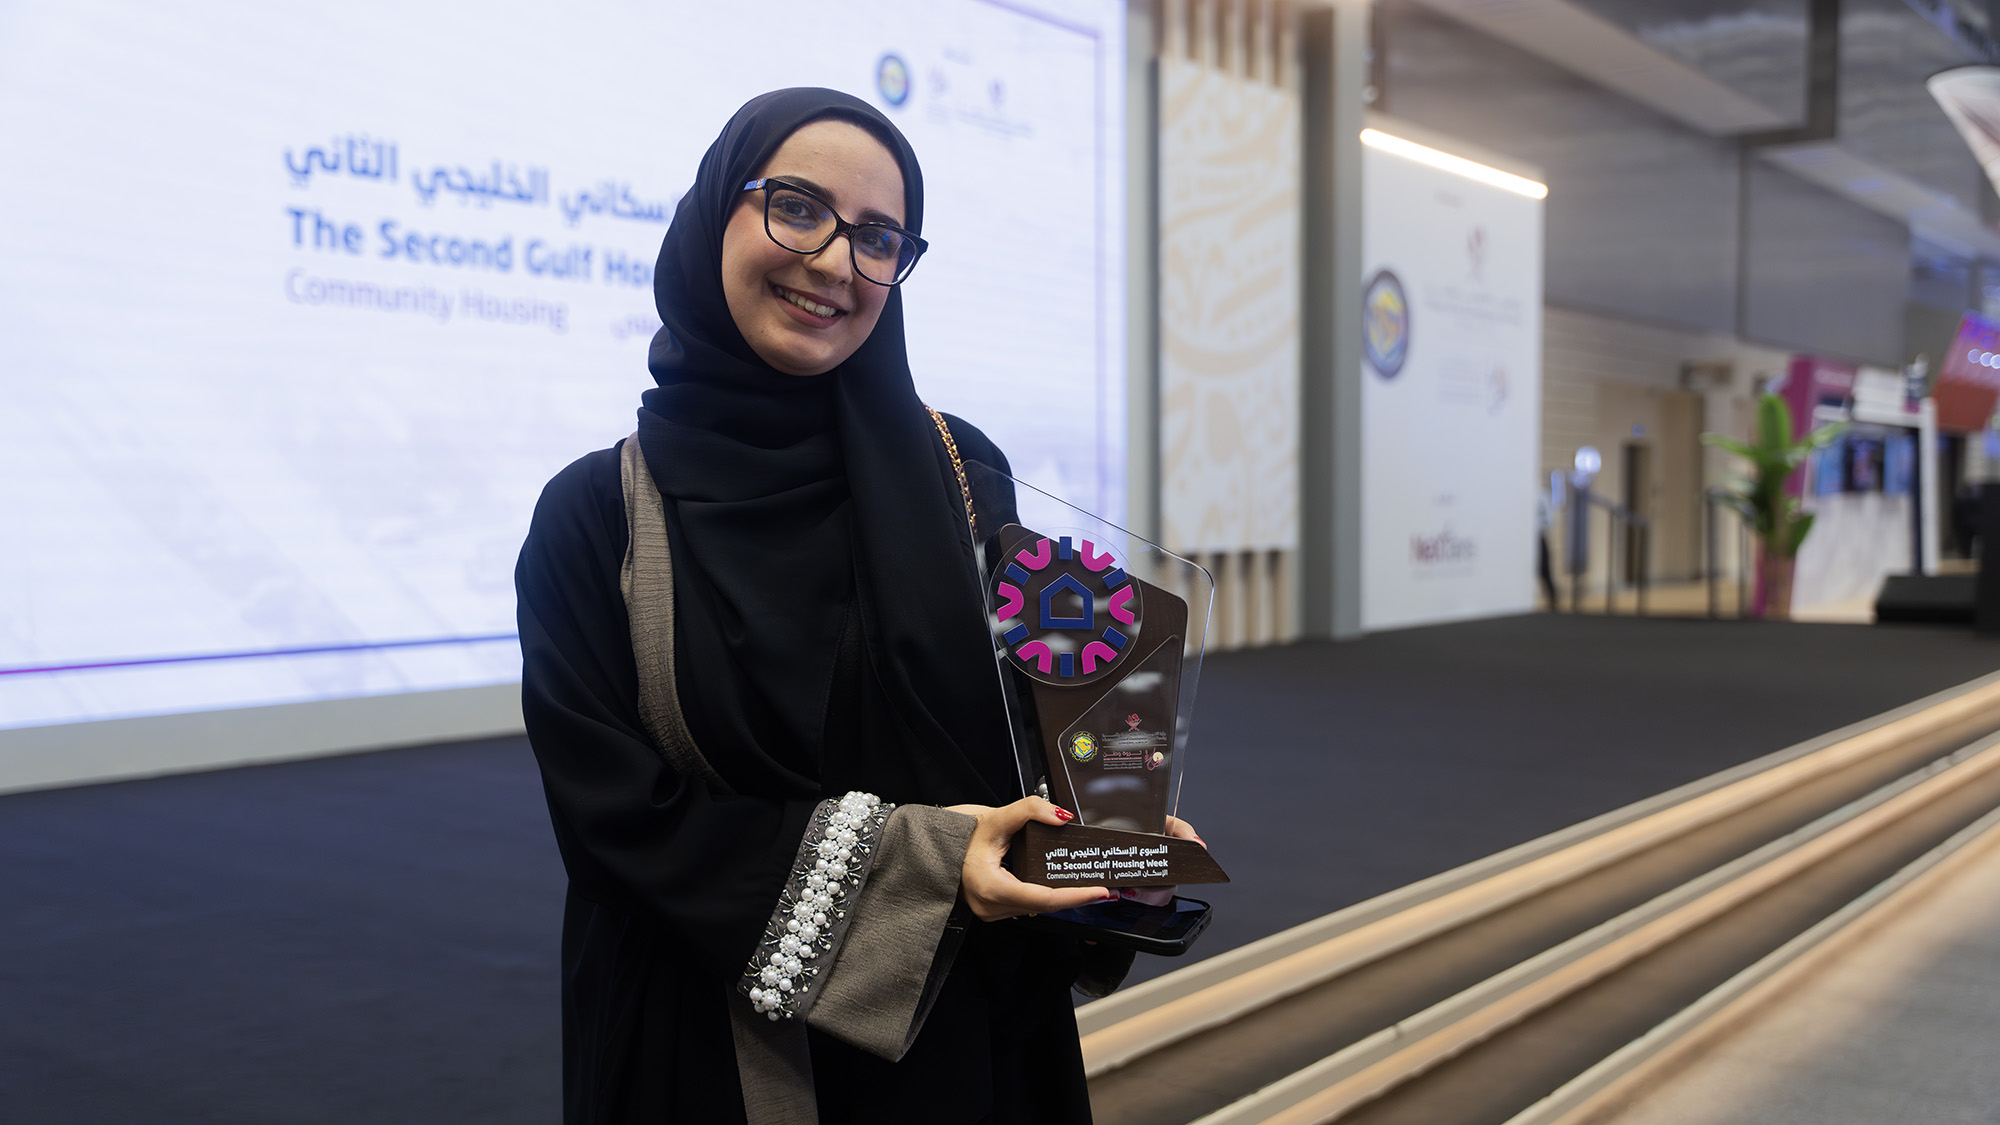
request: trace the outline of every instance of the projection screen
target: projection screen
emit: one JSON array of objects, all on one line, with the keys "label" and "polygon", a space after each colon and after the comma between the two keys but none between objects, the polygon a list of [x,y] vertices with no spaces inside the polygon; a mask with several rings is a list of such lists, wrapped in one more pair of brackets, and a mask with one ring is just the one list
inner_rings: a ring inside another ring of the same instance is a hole
[{"label": "projection screen", "polygon": [[333,6],[25,0],[0,7],[0,146],[14,158],[0,189],[0,728],[498,683],[519,675],[511,571],[538,490],[564,464],[631,432],[655,319],[649,282],[662,232],[703,148],[737,104],[778,85],[831,85],[870,99],[904,127],[926,166],[929,252],[906,289],[911,356],[926,401],[981,425],[1009,452],[1017,475],[1116,521],[1124,508],[1123,3],[912,0],[413,5],[361,0]]}]

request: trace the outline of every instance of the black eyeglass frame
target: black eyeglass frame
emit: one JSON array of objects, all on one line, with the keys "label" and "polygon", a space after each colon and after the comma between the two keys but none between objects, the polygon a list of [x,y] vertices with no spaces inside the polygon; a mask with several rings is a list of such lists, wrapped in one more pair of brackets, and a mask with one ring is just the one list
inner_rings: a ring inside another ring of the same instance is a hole
[{"label": "black eyeglass frame", "polygon": [[[876,222],[851,223],[845,220],[830,203],[814,191],[778,177],[768,177],[749,181],[743,186],[742,191],[763,190],[765,194],[764,223],[766,233],[773,243],[791,252],[809,256],[820,253],[837,237],[848,236],[851,264],[857,277],[879,286],[892,287],[899,285],[908,278],[928,247],[927,241],[914,233],[890,223]],[[799,250],[780,241],[770,229],[770,196],[772,189],[780,187],[805,196],[820,204],[834,218],[834,227],[822,243],[810,250]],[[856,230],[871,227],[891,231],[912,244],[916,251],[894,281],[884,283],[868,276],[860,267],[852,235]]]}]

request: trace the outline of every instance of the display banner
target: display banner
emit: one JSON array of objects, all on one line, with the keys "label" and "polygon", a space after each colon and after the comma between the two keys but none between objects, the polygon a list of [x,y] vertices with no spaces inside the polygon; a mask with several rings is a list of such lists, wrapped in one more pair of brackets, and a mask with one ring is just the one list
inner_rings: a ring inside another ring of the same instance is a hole
[{"label": "display banner", "polygon": [[853,3],[581,3],[547,6],[19,1],[0,10],[0,145],[12,158],[0,188],[0,639],[0,727],[493,683],[519,675],[511,573],[536,496],[561,466],[632,431],[653,330],[652,270],[663,232],[702,152],[738,104],[775,86],[828,85],[868,98],[906,130],[926,170],[928,252],[905,289],[911,360],[925,400],[982,426],[1009,454],[1019,477],[1116,519],[1124,506],[1123,16],[1120,0],[859,0]]},{"label": "display banner", "polygon": [[1287,550],[1297,546],[1300,478],[1298,414],[1300,363],[1302,113],[1295,62],[1288,58],[1277,82],[1271,30],[1260,24],[1255,39],[1266,51],[1256,77],[1169,50],[1159,59],[1160,353],[1161,534],[1168,547],[1184,552]]},{"label": "display banner", "polygon": [[1362,404],[1362,624],[1372,630],[1528,611],[1533,609],[1541,375],[1542,203],[1534,199],[1370,146],[1364,151],[1364,283]]}]

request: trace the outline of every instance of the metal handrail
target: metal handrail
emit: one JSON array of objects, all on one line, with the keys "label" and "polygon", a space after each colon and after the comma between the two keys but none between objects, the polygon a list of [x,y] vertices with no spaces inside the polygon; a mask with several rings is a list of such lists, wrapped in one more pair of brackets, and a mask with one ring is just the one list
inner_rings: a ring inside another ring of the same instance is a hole
[{"label": "metal handrail", "polygon": [[[1607,515],[1607,548],[1604,561],[1606,580],[1604,613],[1615,616],[1615,596],[1619,572],[1621,532],[1633,529],[1638,531],[1637,555],[1638,569],[1636,613],[1642,617],[1646,612],[1646,598],[1650,583],[1650,520],[1625,506],[1594,495],[1583,489],[1573,489],[1570,494],[1573,499],[1582,498],[1591,507],[1602,509]],[[1570,585],[1570,612],[1579,612],[1584,583],[1582,570],[1571,569],[1568,574]],[[1588,519],[1586,514],[1582,520],[1587,534]]]},{"label": "metal handrail", "polygon": [[1721,499],[1728,490],[1713,485],[1705,491],[1706,540],[1705,551],[1706,558],[1705,575],[1708,599],[1708,618],[1719,619],[1716,510],[1725,506],[1738,520],[1744,532],[1738,536],[1737,615],[1739,619],[1747,617],[1749,597],[1748,590],[1749,556],[1751,533],[1748,519],[1733,506],[1723,505]]},{"label": "metal handrail", "polygon": [[1586,493],[1591,504],[1604,510],[1608,514],[1607,529],[1605,612],[1606,616],[1615,615],[1615,593],[1620,556],[1618,545],[1627,538],[1620,531],[1636,527],[1638,534],[1637,555],[1636,616],[1645,616],[1650,573],[1650,520],[1623,505]]}]

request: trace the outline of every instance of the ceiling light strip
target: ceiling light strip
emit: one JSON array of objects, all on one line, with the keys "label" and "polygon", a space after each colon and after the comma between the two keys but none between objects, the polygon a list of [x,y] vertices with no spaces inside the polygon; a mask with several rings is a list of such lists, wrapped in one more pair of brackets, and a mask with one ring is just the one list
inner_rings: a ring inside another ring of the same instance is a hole
[{"label": "ceiling light strip", "polygon": [[1367,127],[1361,132],[1360,139],[1367,146],[1532,199],[1544,199],[1549,191],[1544,184]]}]

